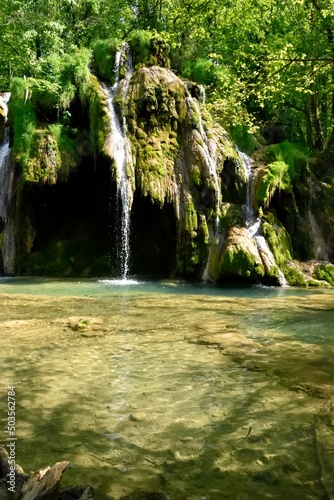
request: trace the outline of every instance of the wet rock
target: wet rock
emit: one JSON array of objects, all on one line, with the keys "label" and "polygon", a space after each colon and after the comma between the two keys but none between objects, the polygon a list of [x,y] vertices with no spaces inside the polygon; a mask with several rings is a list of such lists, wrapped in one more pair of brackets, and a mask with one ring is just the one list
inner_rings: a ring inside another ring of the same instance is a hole
[{"label": "wet rock", "polygon": [[129,421],[130,420],[134,422],[140,422],[146,419],[146,414],[147,413],[143,412],[138,411],[140,412],[131,413],[129,417]]},{"label": "wet rock", "polygon": [[246,228],[232,227],[229,231],[226,241],[223,247],[220,259],[220,277],[229,276],[234,276],[240,278],[256,279],[265,276],[265,270],[255,242]]},{"label": "wet rock", "polygon": [[239,333],[235,332],[225,332],[223,333],[211,334],[207,334],[201,335],[194,340],[192,340],[193,342],[206,345],[212,345],[217,347],[223,349],[225,354],[233,355],[234,354],[242,354],[248,351],[248,352],[252,350],[254,352],[259,349],[262,349],[262,346],[256,342]]}]

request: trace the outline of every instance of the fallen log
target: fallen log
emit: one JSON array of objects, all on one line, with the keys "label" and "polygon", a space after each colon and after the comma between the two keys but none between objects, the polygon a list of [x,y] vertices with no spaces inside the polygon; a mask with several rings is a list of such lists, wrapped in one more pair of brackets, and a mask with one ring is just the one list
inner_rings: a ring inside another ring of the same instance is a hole
[{"label": "fallen log", "polygon": [[6,449],[0,446],[0,500],[94,500],[94,493],[92,487],[88,487],[76,486],[72,488],[60,489],[60,480],[69,463],[68,461],[58,462],[51,467],[49,466],[27,475],[24,471],[18,464],[12,465]]}]

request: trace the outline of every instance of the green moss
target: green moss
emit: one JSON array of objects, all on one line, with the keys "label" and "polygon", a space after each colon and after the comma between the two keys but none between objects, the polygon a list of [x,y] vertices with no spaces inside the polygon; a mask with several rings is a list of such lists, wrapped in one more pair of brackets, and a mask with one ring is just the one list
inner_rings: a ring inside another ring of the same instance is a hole
[{"label": "green moss", "polygon": [[284,270],[285,277],[289,284],[289,285],[294,286],[306,286],[307,282],[305,276],[302,272],[298,267],[291,263],[287,265],[287,266]]},{"label": "green moss", "polygon": [[267,166],[267,167],[263,174],[260,178],[257,187],[257,200],[260,205],[268,206],[270,203],[272,197],[277,189],[280,190],[291,190],[291,180],[289,174],[289,168],[287,164],[283,161],[277,161]]},{"label": "green moss", "polygon": [[263,234],[266,239],[273,254],[276,262],[279,267],[284,271],[287,262],[292,260],[291,254],[292,250],[291,244],[291,240],[289,235],[278,219],[270,212],[269,212],[263,216],[263,221],[262,228]]},{"label": "green moss", "polygon": [[190,172],[190,184],[192,188],[196,188],[200,189],[203,185],[203,180],[200,168],[196,165],[193,165]]},{"label": "green moss", "polygon": [[[54,174],[58,167],[58,161],[56,157],[61,151],[64,179],[68,174],[69,170],[75,163],[73,156],[74,144],[64,131],[49,129],[49,139],[45,134],[43,146],[40,132],[45,128],[45,124],[38,124],[37,115],[42,116],[47,123],[56,110],[59,116],[62,110],[66,110],[76,98],[80,98],[83,104],[87,103],[91,95],[91,79],[88,67],[90,59],[90,51],[86,49],[79,50],[74,47],[69,53],[61,55],[51,55],[41,60],[35,77],[25,79],[13,78],[11,86],[12,97],[9,104],[10,115],[14,130],[13,151],[15,161],[22,165],[24,174],[29,180],[51,182],[55,182]],[[51,156],[48,162],[45,156],[48,151]],[[45,171],[38,173],[39,168]],[[52,143],[54,139],[58,146]]]},{"label": "green moss", "polygon": [[240,227],[244,225],[244,214],[242,206],[237,204],[222,203],[221,208],[221,221],[222,227],[227,230],[231,227],[236,226]]},{"label": "green moss", "polygon": [[13,154],[15,161],[21,164],[25,168],[27,167],[32,141],[37,124],[36,112],[32,103],[27,97],[29,96],[27,84],[25,80],[20,78],[13,78],[11,85],[11,99],[9,103],[9,109],[10,119],[13,124],[14,137],[13,138]]},{"label": "green moss", "polygon": [[58,149],[58,145],[56,140],[48,130],[36,130],[31,142],[30,155],[24,173],[24,179],[27,181],[41,183],[55,184],[57,180],[57,175],[62,165],[61,157]]},{"label": "green moss", "polygon": [[90,134],[91,141],[95,154],[98,152],[106,153],[105,146],[107,138],[110,133],[110,120],[108,110],[107,99],[98,80],[94,75],[90,74],[88,79],[87,96],[87,100],[89,104]]},{"label": "green moss", "polygon": [[78,49],[74,47],[68,53],[60,55],[52,54],[41,61],[39,69],[35,78],[27,78],[27,85],[34,105],[47,111],[55,109],[59,111],[68,109],[77,96],[84,103],[87,97],[89,73],[89,67],[91,56],[90,50],[86,49]]},{"label": "green moss", "polygon": [[267,163],[276,162],[274,161],[284,162],[288,167],[288,173],[291,180],[296,180],[299,176],[302,170],[307,167],[309,155],[309,151],[307,147],[299,144],[290,143],[289,141],[283,141],[282,143],[269,146],[266,152],[266,156],[265,160]]},{"label": "green moss", "polygon": [[188,198],[188,199],[185,204],[185,227],[187,231],[191,234],[192,238],[197,235],[196,230],[197,232],[198,224],[197,213],[195,207],[191,198]]},{"label": "green moss", "polygon": [[58,122],[48,126],[49,130],[56,141],[61,158],[61,167],[60,171],[62,180],[67,180],[69,176],[71,169],[75,168],[77,163],[76,158],[77,154],[76,147],[76,141],[69,137],[65,126]]},{"label": "green moss", "polygon": [[115,74],[114,70],[115,64],[115,56],[118,49],[119,51],[120,44],[119,40],[111,38],[106,40],[98,40],[93,46],[93,58],[92,63],[94,68],[102,79],[109,82],[114,83]]},{"label": "green moss", "polygon": [[315,271],[315,275],[318,280],[323,280],[327,282],[332,286],[334,286],[334,265],[332,264],[321,264],[319,265],[318,265]]},{"label": "green moss", "polygon": [[15,161],[21,164],[23,173],[23,177],[26,181],[48,183],[54,184],[57,179],[58,171],[61,171],[64,179],[68,176],[70,168],[74,167],[76,163],[75,154],[75,141],[69,138],[65,132],[64,127],[59,123],[51,125],[46,129],[44,125],[37,129],[37,121],[35,109],[32,102],[26,98],[29,94],[28,83],[22,79],[13,79],[12,86],[12,98],[10,102],[10,114],[14,129],[13,150]]},{"label": "green moss", "polygon": [[318,280],[314,279],[310,278],[312,279],[307,279],[307,283],[306,283],[308,287],[315,287],[326,288],[330,288],[331,286],[327,281],[323,280]]},{"label": "green moss", "polygon": [[74,330],[78,330],[80,331],[85,330],[91,326],[92,324],[92,320],[88,319],[82,319],[74,325]]},{"label": "green moss", "polygon": [[250,156],[260,145],[258,140],[256,140],[253,134],[249,133],[247,125],[238,125],[231,128],[230,132],[233,140],[237,145],[240,150]]},{"label": "green moss", "polygon": [[258,263],[252,254],[248,252],[242,248],[230,248],[224,253],[223,260],[221,265],[223,272],[222,274],[227,274],[247,278],[256,278],[262,276],[264,276],[265,272],[263,265]]},{"label": "green moss", "polygon": [[180,120],[177,109],[178,109],[179,91],[183,97],[185,91],[181,82],[167,70],[156,67],[151,69],[143,68],[134,73],[129,90],[129,105],[127,113],[128,132],[131,140],[132,155],[135,160],[136,170],[136,180],[137,186],[144,196],[148,195],[162,206],[166,199],[173,200],[173,191],[175,190],[174,169],[179,150],[179,145],[176,134],[172,131],[172,122]]},{"label": "green moss", "polygon": [[154,66],[169,67],[169,46],[165,40],[159,35],[150,31],[138,30],[133,32],[130,38],[129,43],[133,55],[134,63],[137,68],[141,66]]}]

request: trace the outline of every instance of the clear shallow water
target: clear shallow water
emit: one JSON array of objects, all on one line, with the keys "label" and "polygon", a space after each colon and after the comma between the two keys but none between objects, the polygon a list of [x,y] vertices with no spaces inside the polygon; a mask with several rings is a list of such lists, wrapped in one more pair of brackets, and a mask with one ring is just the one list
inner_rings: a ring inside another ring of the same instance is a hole
[{"label": "clear shallow water", "polygon": [[[96,488],[98,500],[116,498],[137,490],[166,490],[173,499],[208,499],[234,498],[240,500],[264,498],[327,498],[334,493],[333,481],[334,417],[333,411],[334,295],[332,290],[315,291],[258,287],[229,289],[171,281],[134,283],[125,285],[106,281],[63,281],[18,278],[0,280],[0,356],[2,369],[1,394],[4,409],[7,384],[17,386],[17,460],[28,472],[61,460],[70,460],[71,466],[64,477],[64,484],[91,483]],[[6,422],[2,412],[1,425],[4,430]]]}]

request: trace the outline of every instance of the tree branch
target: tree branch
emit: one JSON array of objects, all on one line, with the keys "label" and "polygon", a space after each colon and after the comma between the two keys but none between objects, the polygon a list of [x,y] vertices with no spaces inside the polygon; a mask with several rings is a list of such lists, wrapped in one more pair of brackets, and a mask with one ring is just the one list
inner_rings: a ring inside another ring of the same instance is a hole
[{"label": "tree branch", "polygon": [[294,62],[309,62],[322,61],[326,61],[329,63],[334,63],[334,58],[266,58],[262,60],[271,61],[288,61],[290,64]]}]

